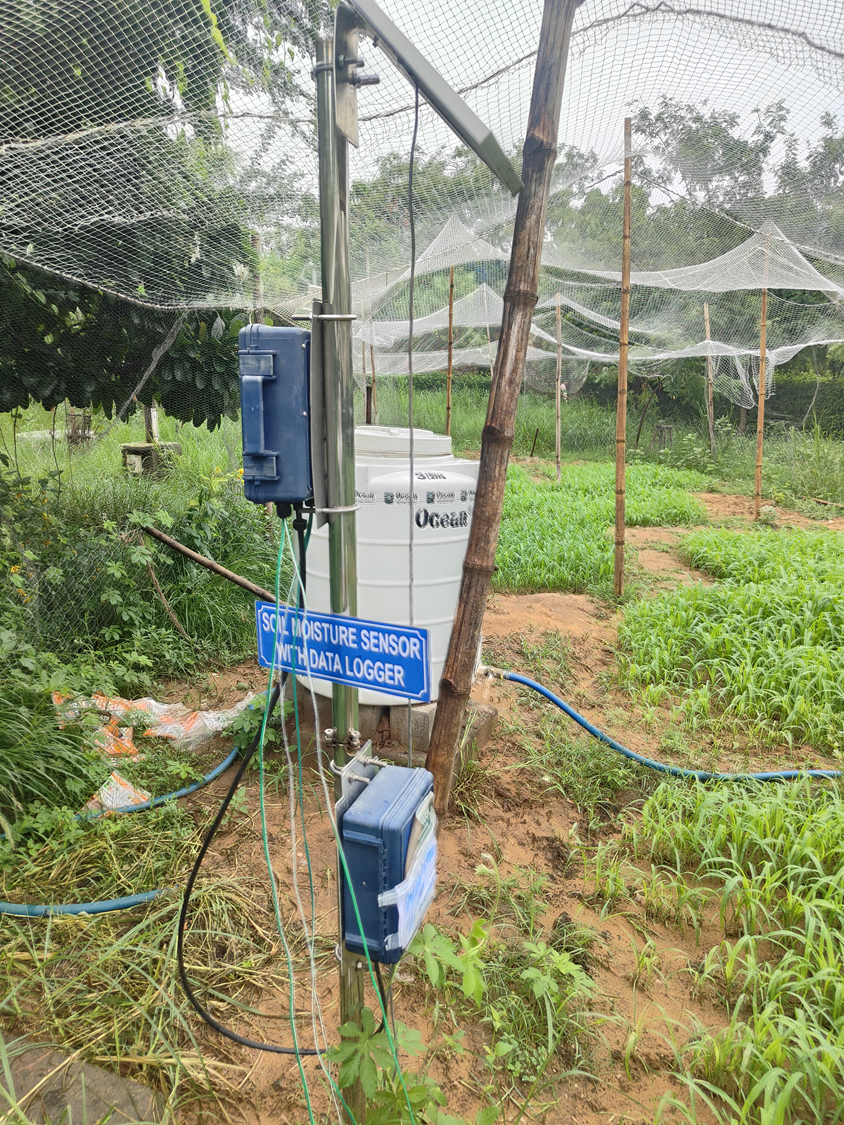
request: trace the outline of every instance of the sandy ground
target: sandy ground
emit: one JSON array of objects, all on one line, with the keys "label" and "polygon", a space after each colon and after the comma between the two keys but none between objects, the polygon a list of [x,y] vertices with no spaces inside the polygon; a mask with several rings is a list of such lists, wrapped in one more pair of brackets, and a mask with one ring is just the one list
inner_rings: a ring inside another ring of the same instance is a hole
[{"label": "sandy ground", "polygon": [[[670,1074],[673,1064],[672,1042],[683,1042],[695,1023],[711,1030],[726,1024],[726,1010],[692,998],[688,968],[722,937],[715,924],[705,921],[700,934],[651,922],[633,898],[605,916],[592,900],[576,840],[585,839],[589,849],[618,835],[625,820],[635,818],[644,796],[638,786],[621,793],[601,830],[589,836],[576,807],[558,792],[547,793],[537,775],[522,772],[513,723],[532,718],[514,684],[488,680],[477,683],[473,694],[500,709],[496,735],[479,755],[477,817],[451,814],[442,827],[439,893],[428,919],[448,931],[469,931],[472,913],[458,908],[461,893],[481,880],[474,870],[493,854],[504,877],[530,869],[547,877],[541,925],[546,934],[562,916],[592,928],[597,936],[589,969],[596,986],[593,1013],[585,1018],[592,1033],[588,1063],[596,1077],[566,1077],[536,1100],[536,1119],[568,1125],[650,1125],[662,1097],[680,1088]],[[820,761],[810,747],[760,751],[740,738],[715,744],[708,735],[669,740],[678,730],[669,700],[647,730],[628,695],[614,684],[615,642],[621,613],[586,595],[543,594],[489,597],[484,624],[486,662],[505,661],[518,668],[523,638],[559,633],[568,651],[568,670],[555,687],[588,718],[638,752],[681,763],[745,769],[759,761]],[[331,826],[315,774],[308,771],[304,815],[313,872],[319,968],[317,990],[331,1038],[339,1022],[336,963],[336,865]],[[242,1089],[241,1111],[248,1121],[299,1124],[306,1120],[295,1060],[233,1048],[234,1056],[250,1068]],[[269,841],[282,895],[282,911],[295,937],[297,956],[304,952],[294,884],[307,904],[309,892],[299,824],[295,858],[288,795],[281,787],[267,798]],[[467,1054],[439,1051],[429,1069],[447,1093],[450,1113],[472,1119],[483,1102],[478,1085],[486,1080],[479,1056],[484,1030],[464,1007],[459,1021],[466,1031]],[[628,528],[627,543],[635,553],[633,575],[653,592],[705,579],[681,563],[676,549],[688,528]],[[247,787],[247,809],[233,817],[208,856],[208,869],[220,873],[237,872],[245,881],[266,880],[254,773]],[[265,672],[249,661],[221,673],[212,673],[189,688],[174,682],[163,694],[197,707],[222,707],[266,686]],[[417,965],[403,966],[395,988],[396,1018],[420,1031],[426,1043],[440,1042],[446,1024],[434,1024],[434,995],[426,988]],[[267,990],[254,1001],[270,1018],[243,1016],[237,1028],[254,1038],[288,1042],[290,1030],[283,1018],[287,997]],[[711,521],[739,526],[752,515],[747,498],[700,493]],[[649,981],[635,980],[636,951],[651,941],[656,966]],[[299,974],[295,1005],[307,1030],[312,985],[306,974]],[[305,1063],[320,1112],[330,1108],[316,1061]],[[227,785],[224,777],[192,800],[194,807],[213,807]],[[197,1023],[199,1042],[212,1054],[221,1049],[217,1035]],[[820,526],[797,513],[780,512],[780,522],[793,526]],[[844,531],[844,519],[820,525]],[[366,985],[367,1004],[377,1007],[372,988]]]}]

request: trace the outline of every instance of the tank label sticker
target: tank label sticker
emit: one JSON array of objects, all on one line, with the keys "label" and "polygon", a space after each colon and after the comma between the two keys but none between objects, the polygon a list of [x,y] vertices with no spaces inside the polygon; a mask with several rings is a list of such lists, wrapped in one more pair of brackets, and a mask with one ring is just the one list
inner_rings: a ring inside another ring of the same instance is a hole
[{"label": "tank label sticker", "polygon": [[430,659],[428,630],[377,622],[335,614],[324,614],[284,605],[277,608],[275,603],[258,601],[256,605],[256,614],[259,664],[354,687],[376,690],[423,703],[430,701]]},{"label": "tank label sticker", "polygon": [[360,505],[372,505],[376,503],[376,494],[373,492],[364,492],[356,490],[355,494],[356,502]]},{"label": "tank label sticker", "polygon": [[444,473],[432,471],[426,472],[416,472],[414,475],[417,480],[443,480],[447,479]]},{"label": "tank label sticker", "polygon": [[[396,491],[384,491],[384,503],[388,505],[398,505],[410,503],[410,495],[408,492]],[[414,504],[420,501],[420,495],[414,491],[412,500]]]}]

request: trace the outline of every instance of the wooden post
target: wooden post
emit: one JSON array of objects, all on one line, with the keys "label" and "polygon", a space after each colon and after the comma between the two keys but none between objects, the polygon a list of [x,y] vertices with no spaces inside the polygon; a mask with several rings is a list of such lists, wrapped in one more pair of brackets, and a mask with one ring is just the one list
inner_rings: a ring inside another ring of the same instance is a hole
[{"label": "wooden post", "polygon": [[439,699],[426,764],[434,777],[436,811],[441,819],[448,808],[460,730],[471,688],[488,588],[493,570],[504,496],[508,460],[514,437],[515,418],[537,293],[549,193],[557,151],[561,105],[572,24],[580,0],[545,0],[522,166],[523,187],[518,198],[507,287],[504,296],[504,310],[486,420],[483,431],[478,485],[455,618],[439,691]]},{"label": "wooden post", "polygon": [[370,349],[371,371],[372,375],[371,379],[372,397],[372,407],[374,416],[377,422],[377,407],[376,384],[376,374],[374,350],[374,345],[370,342]]},{"label": "wooden post", "polygon": [[556,464],[556,479],[559,484],[561,478],[561,391],[562,369],[561,317],[560,295],[557,294],[556,305],[557,353],[555,400],[555,442]]},{"label": "wooden post", "polygon": [[449,272],[449,305],[448,330],[447,390],[446,407],[446,434],[451,436],[452,390],[453,364],[453,313],[454,291],[454,266],[452,265]]},{"label": "wooden post", "polygon": [[622,260],[622,281],[619,348],[616,441],[614,587],[616,597],[622,597],[624,586],[626,452],[627,375],[629,343],[630,265],[632,194],[632,133],[631,118],[626,118],[624,124],[624,182]]},{"label": "wooden post", "polygon": [[[707,368],[707,375],[706,398],[711,457],[714,461],[716,454],[715,429],[714,424],[713,377],[712,357],[708,353],[706,358]],[[711,340],[708,303],[704,302],[703,309],[704,313],[705,333],[707,342]]]},{"label": "wooden post", "polygon": [[757,441],[755,475],[754,506],[753,512],[755,520],[759,518],[761,505],[762,466],[763,454],[766,380],[766,329],[767,307],[767,288],[763,288],[761,313],[759,371],[757,398]]},{"label": "wooden post", "polygon": [[264,323],[264,304],[263,283],[260,268],[260,257],[262,250],[262,245],[260,233],[253,230],[250,235],[253,249],[258,257],[258,262],[253,279],[253,323]]},{"label": "wooden post", "polygon": [[[376,377],[374,346],[373,309],[371,300],[370,300],[368,312],[371,333],[370,344],[371,378],[371,385],[372,389],[371,394],[372,405],[371,409],[372,415],[377,423],[377,410]],[[367,248],[366,255],[366,267],[367,281],[370,282],[370,258],[369,251]]]}]

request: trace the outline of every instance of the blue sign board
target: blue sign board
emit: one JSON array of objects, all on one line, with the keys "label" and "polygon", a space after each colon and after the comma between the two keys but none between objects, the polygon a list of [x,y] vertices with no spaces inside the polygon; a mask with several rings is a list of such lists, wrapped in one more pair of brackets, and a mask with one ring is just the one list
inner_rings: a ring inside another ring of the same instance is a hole
[{"label": "blue sign board", "polygon": [[430,701],[430,662],[427,630],[359,619],[347,616],[306,611],[285,605],[278,606],[269,602],[256,602],[259,665],[271,666],[275,644],[275,666],[298,674],[423,702]]}]

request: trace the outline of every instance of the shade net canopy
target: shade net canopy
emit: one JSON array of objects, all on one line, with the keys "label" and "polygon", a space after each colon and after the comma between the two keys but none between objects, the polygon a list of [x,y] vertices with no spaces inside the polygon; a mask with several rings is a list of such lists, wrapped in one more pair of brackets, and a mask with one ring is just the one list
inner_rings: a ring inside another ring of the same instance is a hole
[{"label": "shade net canopy", "polygon": [[[578,362],[615,362],[621,219],[622,123],[630,115],[633,129],[633,362],[691,356],[753,357],[752,301],[729,296],[767,288],[786,304],[769,334],[772,364],[800,347],[843,338],[838,307],[844,285],[844,9],[836,0],[703,0],[691,7],[664,0],[586,0],[576,11],[546,233],[541,301],[533,342],[540,352],[556,352],[555,294],[562,295],[561,347]],[[273,310],[281,317],[304,313],[320,287],[313,59],[316,37],[331,30],[334,12],[327,2],[228,0],[0,0],[0,249],[9,262],[37,266],[58,277],[158,310]],[[411,234],[407,179],[414,118],[413,90],[376,46],[362,42],[367,72],[380,74],[380,84],[359,89],[360,145],[351,154],[352,269],[354,309],[389,353],[400,348],[390,324],[408,320]],[[414,187],[416,314],[441,319],[452,269],[457,303],[484,288],[502,298],[516,203],[488,169],[462,147],[423,99],[419,114]],[[542,0],[485,1],[457,7],[448,0],[383,0],[382,7],[494,133],[519,168],[542,13]],[[492,349],[495,316],[459,344],[466,354]],[[700,328],[704,300],[713,320],[709,341]]]}]

